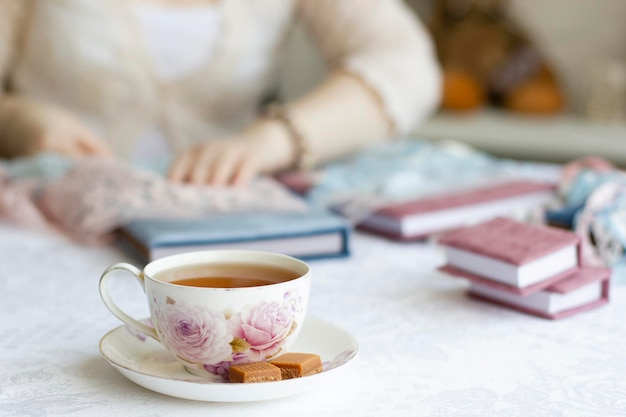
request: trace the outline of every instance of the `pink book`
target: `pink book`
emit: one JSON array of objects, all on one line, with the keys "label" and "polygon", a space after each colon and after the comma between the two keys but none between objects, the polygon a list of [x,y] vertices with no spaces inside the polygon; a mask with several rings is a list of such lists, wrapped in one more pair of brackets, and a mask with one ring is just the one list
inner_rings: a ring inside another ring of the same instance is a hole
[{"label": "pink book", "polygon": [[[550,183],[524,180],[517,180],[479,187],[460,192],[459,191],[400,203],[393,203],[379,209],[360,223],[357,227],[399,240],[414,240],[461,227],[468,224],[487,220],[499,216],[507,216],[520,210],[539,207],[554,197],[555,185]],[[337,211],[341,212],[340,206]]]},{"label": "pink book", "polygon": [[[396,240],[416,240],[474,223],[491,219],[497,216],[507,216],[524,209],[532,210],[553,199],[556,188],[555,182],[546,182],[526,180],[511,180],[509,181],[480,186],[462,191],[444,192],[435,196],[420,198],[402,202],[390,203],[371,210],[370,201],[359,210],[360,202],[348,201],[344,204],[335,205],[332,209],[342,214],[350,216],[346,207],[361,213],[368,214],[364,219],[359,217],[357,227]],[[289,172],[278,176],[278,180],[297,193],[306,194],[314,182],[314,174],[308,173]]]},{"label": "pink book", "polygon": [[559,280],[570,271],[578,267],[578,247],[581,239],[572,232],[544,225],[534,225],[503,218],[497,218],[474,226],[458,229],[443,236],[438,240],[444,249],[447,264],[443,269],[447,272],[457,275],[466,276],[471,275],[498,282],[505,285],[525,290],[519,292],[526,294],[545,287]]},{"label": "pink book", "polygon": [[611,270],[607,268],[591,267],[582,267],[546,288],[528,295],[521,295],[512,289],[487,280],[475,280],[470,278],[470,286],[468,292],[470,296],[514,309],[526,313],[549,319],[560,319],[607,304],[609,300],[610,278]]}]

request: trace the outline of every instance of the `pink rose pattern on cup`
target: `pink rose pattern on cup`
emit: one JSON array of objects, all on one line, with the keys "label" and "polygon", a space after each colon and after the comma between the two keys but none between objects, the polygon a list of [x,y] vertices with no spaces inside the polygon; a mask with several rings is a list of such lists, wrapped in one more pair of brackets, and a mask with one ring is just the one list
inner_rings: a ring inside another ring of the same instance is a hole
[{"label": "pink rose pattern on cup", "polygon": [[168,303],[159,311],[159,327],[161,340],[179,357],[191,363],[215,363],[230,355],[232,351],[230,343],[232,339],[228,328],[227,321],[224,315],[202,306],[192,306],[180,303]]},{"label": "pink rose pattern on cup", "polygon": [[301,297],[296,290],[284,293],[282,304],[276,301],[263,302],[253,305],[246,305],[240,312],[233,314],[213,310],[205,306],[196,306],[177,302],[171,298],[167,299],[165,305],[152,304],[156,307],[154,313],[159,324],[156,328],[160,338],[169,347],[173,354],[187,362],[202,364],[206,372],[226,378],[231,365],[268,359],[279,354],[288,336],[292,334],[296,328],[295,314],[302,311]]}]

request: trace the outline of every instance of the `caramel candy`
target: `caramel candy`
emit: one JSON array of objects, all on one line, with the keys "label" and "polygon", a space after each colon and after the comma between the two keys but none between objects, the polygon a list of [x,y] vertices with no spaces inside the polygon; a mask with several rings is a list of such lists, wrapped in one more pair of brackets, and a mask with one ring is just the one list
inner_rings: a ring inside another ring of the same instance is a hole
[{"label": "caramel candy", "polygon": [[312,375],[322,371],[322,363],[319,355],[306,353],[291,353],[286,353],[270,361],[270,363],[281,369],[282,379],[287,379]]},{"label": "caramel candy", "polygon": [[255,363],[250,363],[238,365],[231,365],[229,372],[229,378],[231,382],[244,383],[251,383],[264,382],[277,381],[281,380],[281,370],[277,367],[268,362],[253,362]]}]

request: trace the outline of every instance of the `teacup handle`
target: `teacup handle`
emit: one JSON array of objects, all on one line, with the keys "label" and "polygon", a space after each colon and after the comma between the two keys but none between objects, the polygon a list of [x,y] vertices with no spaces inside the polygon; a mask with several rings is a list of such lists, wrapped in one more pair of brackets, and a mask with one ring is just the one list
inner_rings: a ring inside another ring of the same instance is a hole
[{"label": "teacup handle", "polygon": [[122,321],[137,331],[153,338],[159,342],[159,339],[155,330],[143,323],[131,317],[119,308],[113,301],[109,293],[108,286],[109,274],[114,271],[119,270],[123,270],[128,272],[135,276],[144,290],[145,293],[145,282],[143,272],[132,264],[125,263],[116,263],[105,270],[101,276],[99,284],[99,288],[100,294],[104,303],[113,314]]}]

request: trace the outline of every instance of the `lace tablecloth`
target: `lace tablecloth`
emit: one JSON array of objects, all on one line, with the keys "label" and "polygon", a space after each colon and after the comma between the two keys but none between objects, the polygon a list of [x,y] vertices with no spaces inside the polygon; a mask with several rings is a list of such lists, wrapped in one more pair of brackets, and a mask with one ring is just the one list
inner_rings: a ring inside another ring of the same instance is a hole
[{"label": "lace tablecloth", "polygon": [[[360,342],[359,356],[334,382],[312,391],[277,400],[240,403],[213,403],[185,400],[158,394],[134,384],[109,365],[98,352],[99,338],[121,323],[108,312],[98,296],[97,285],[101,271],[111,263],[129,259],[115,247],[83,247],[59,237],[48,236],[0,225],[0,416],[208,416],[394,416],[581,416],[625,416],[626,408],[626,285],[614,285],[609,306],[562,321],[547,321],[472,300],[464,296],[465,282],[435,272],[444,258],[433,243],[400,244],[365,235],[355,234],[351,258],[312,261],[314,276],[309,315],[335,323],[354,334]],[[135,315],[147,311],[138,285],[132,279],[120,280],[119,301]]]}]

